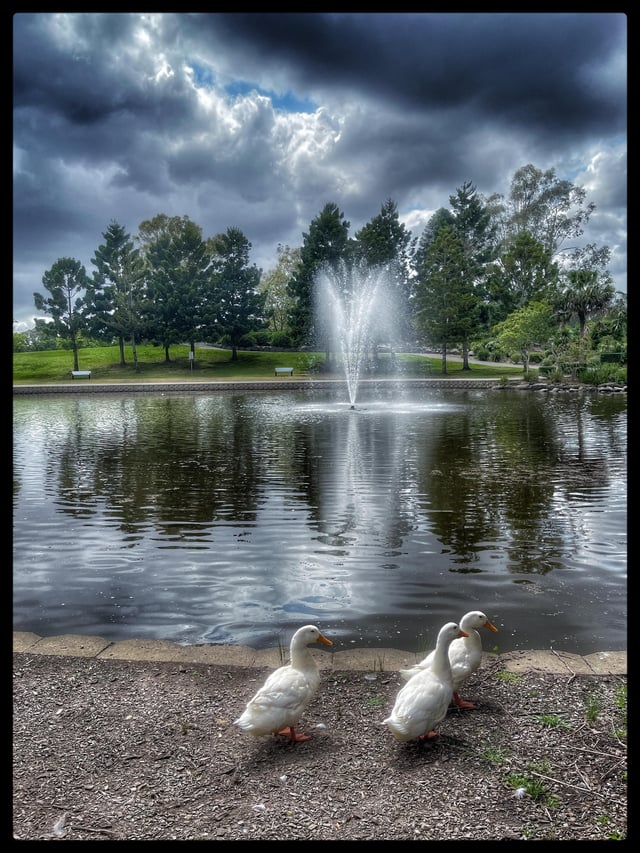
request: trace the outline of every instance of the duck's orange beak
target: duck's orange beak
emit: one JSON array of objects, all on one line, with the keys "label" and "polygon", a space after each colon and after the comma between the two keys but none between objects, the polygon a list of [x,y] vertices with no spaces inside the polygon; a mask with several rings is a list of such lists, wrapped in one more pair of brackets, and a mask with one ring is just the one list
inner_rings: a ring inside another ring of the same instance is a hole
[{"label": "duck's orange beak", "polygon": [[321,633],[318,638],[317,642],[327,645],[333,645],[332,641],[323,635]]},{"label": "duck's orange beak", "polygon": [[465,631],[462,628],[461,630],[460,628],[458,637],[469,637],[469,634]]},{"label": "duck's orange beak", "polygon": [[488,620],[484,623],[484,627],[485,627],[494,632],[498,632],[498,629]]}]

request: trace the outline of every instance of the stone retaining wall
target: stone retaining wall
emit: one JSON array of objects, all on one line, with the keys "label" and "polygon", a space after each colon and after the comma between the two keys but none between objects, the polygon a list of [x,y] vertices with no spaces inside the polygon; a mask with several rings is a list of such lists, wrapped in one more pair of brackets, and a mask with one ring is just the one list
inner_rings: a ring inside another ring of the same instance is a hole
[{"label": "stone retaining wall", "polygon": [[[13,395],[71,393],[75,394],[88,393],[126,393],[189,392],[193,391],[208,392],[236,391],[315,390],[346,388],[346,380],[334,380],[298,379],[285,377],[268,380],[242,381],[195,381],[161,382],[153,381],[138,383],[100,383],[95,381],[39,385],[13,385]],[[502,387],[498,379],[455,379],[369,379],[359,380],[362,386],[381,388],[395,385],[401,388],[436,388],[465,389],[494,387],[498,388]],[[509,382],[521,382],[519,378]]]}]

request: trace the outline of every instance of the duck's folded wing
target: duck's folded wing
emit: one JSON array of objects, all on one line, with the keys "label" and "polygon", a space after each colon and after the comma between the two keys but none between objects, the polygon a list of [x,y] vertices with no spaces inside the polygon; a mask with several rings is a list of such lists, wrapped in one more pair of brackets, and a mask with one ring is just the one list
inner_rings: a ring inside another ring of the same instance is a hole
[{"label": "duck's folded wing", "polygon": [[424,659],[408,668],[399,670],[399,675],[404,681],[408,681],[416,674],[430,668],[433,660],[434,653],[432,650]]},{"label": "duck's folded wing", "polygon": [[250,706],[270,708],[293,709],[308,702],[314,691],[314,687],[307,676],[303,673],[290,667],[285,667],[273,672],[262,687],[258,691],[250,702]]}]

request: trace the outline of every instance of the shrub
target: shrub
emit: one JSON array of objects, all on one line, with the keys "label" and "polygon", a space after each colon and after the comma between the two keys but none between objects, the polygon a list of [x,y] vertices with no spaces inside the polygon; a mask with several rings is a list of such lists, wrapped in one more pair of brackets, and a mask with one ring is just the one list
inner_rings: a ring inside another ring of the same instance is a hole
[{"label": "shrub", "polygon": [[310,353],[300,357],[299,362],[301,368],[310,374],[314,374],[323,372],[325,367],[324,357],[314,353]]},{"label": "shrub", "polygon": [[275,332],[271,335],[270,342],[271,346],[282,348],[292,348],[292,343],[290,335],[287,332],[279,331]]},{"label": "shrub", "polygon": [[626,375],[626,367],[622,367],[616,364],[605,363],[600,365],[593,365],[579,372],[579,380],[585,384],[598,385],[609,383],[625,384],[627,380]]}]

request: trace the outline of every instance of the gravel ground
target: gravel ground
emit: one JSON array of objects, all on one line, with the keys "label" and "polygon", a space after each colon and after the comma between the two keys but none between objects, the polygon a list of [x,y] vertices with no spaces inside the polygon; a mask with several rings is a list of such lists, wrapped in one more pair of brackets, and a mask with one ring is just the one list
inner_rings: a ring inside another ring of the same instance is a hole
[{"label": "gravel ground", "polygon": [[380,723],[391,708],[401,684],[397,673],[323,672],[319,691],[303,718],[301,727],[314,738],[296,745],[279,736],[254,738],[231,725],[270,670],[220,665],[130,661],[18,653],[14,654],[13,773],[13,839],[26,840],[617,840],[627,839],[626,676],[591,676],[504,672],[497,661],[487,664],[468,681],[461,695],[479,703],[475,711],[451,708],[436,739],[423,743],[399,744]]}]

